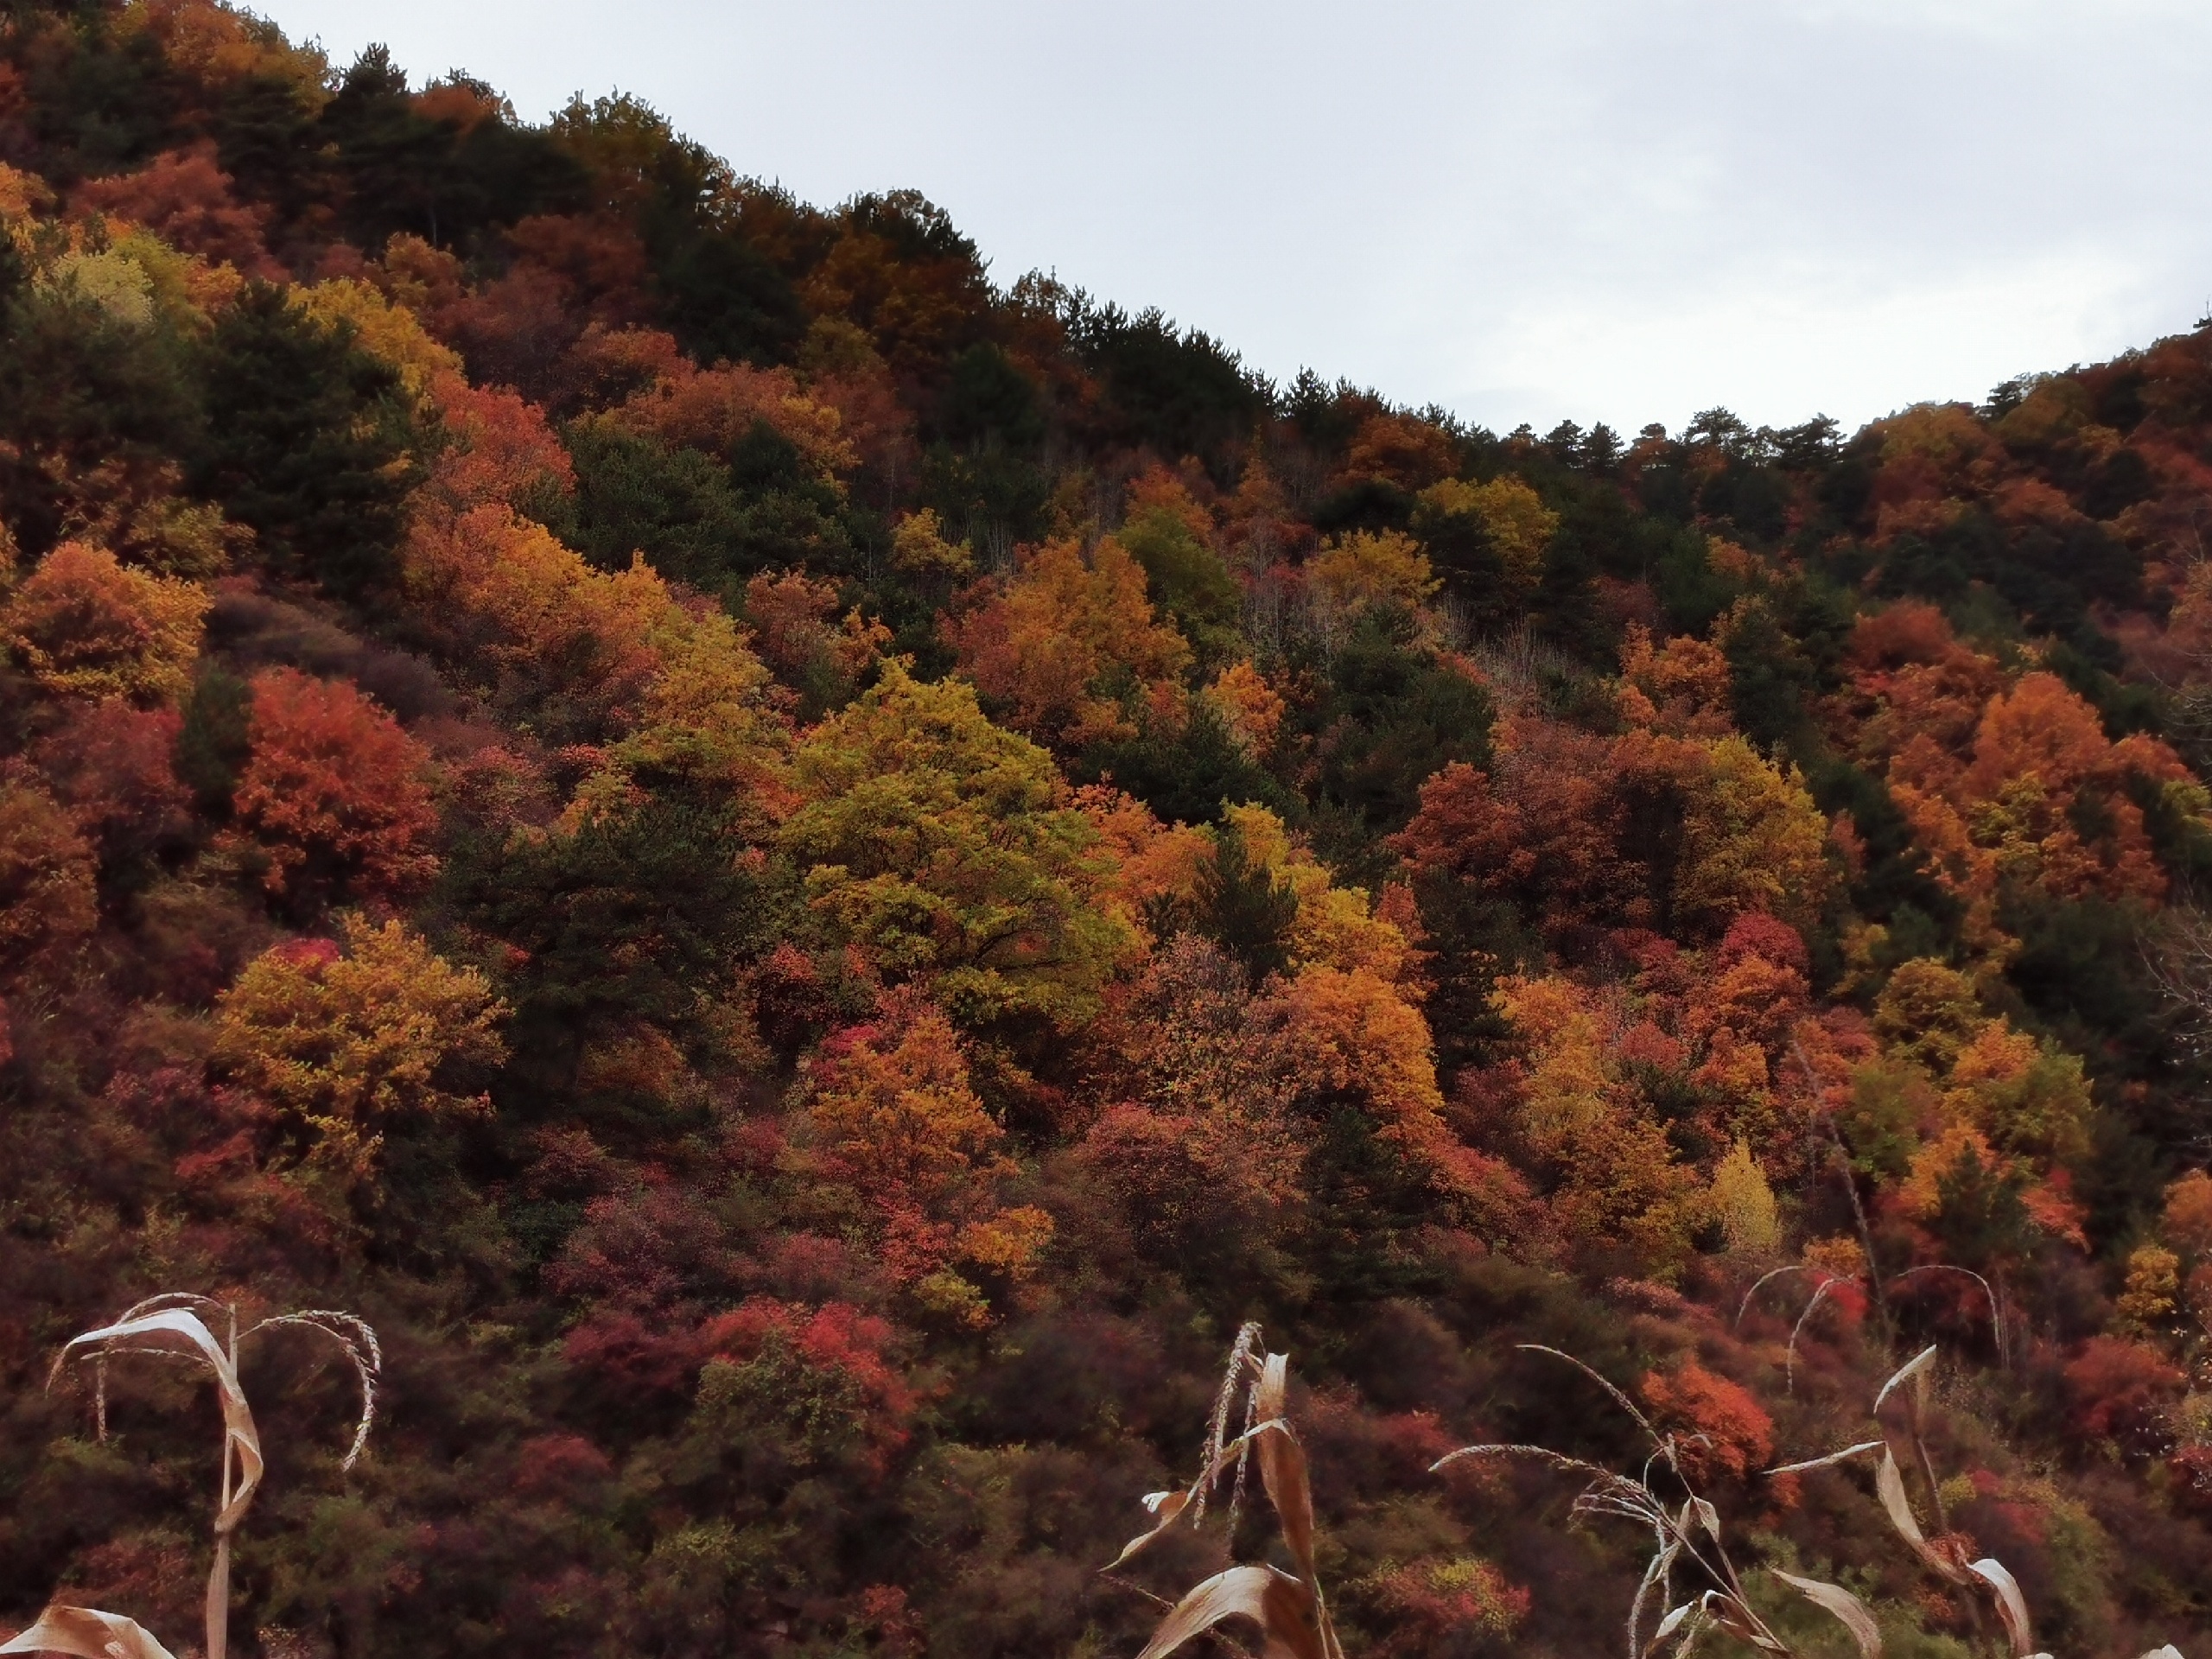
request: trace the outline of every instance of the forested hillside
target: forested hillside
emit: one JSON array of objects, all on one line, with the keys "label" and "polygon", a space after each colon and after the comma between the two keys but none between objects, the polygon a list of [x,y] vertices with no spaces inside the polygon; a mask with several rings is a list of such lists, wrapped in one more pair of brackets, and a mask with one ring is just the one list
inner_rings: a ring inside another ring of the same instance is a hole
[{"label": "forested hillside", "polygon": [[[197,1642],[218,1475],[211,1397],[150,1363],[50,1370],[67,1340],[156,1292],[359,1314],[382,1338],[376,1430],[350,1469],[354,1375],[333,1351],[271,1340],[243,1356],[269,1468],[229,1554],[233,1647],[260,1655],[1134,1656],[1175,1596],[1225,1561],[1220,1519],[1101,1573],[1198,1463],[1225,1353],[1247,1319],[1287,1350],[1336,1625],[1357,1656],[1618,1652],[1649,1535],[1567,1512],[1580,1481],[1530,1459],[1430,1464],[1469,1440],[1535,1444],[1635,1473],[1645,1451],[1597,1384],[1516,1344],[1573,1355],[1671,1432],[1742,1559],[1848,1585],[1899,1656],[2006,1651],[1964,1561],[2003,1560],[2054,1655],[2212,1650],[2211,928],[2191,906],[2212,870],[2212,328],[1871,424],[1490,432],[1312,374],[1270,384],[1217,337],[1031,276],[1013,280],[917,193],[810,207],[703,151],[637,99],[579,100],[539,127],[465,76],[421,83],[378,52],[342,67],[210,0],[14,0],[0,26],[0,1626],[60,1598],[134,1618],[181,1654]],[[1933,1344],[1906,1479],[1927,1550],[1892,1530],[1867,1465],[1764,1474],[1863,1440],[1881,1379]],[[1753,1592],[1803,1654],[1853,1652],[1847,1630],[1764,1576]],[[1239,1550],[1274,1535],[1254,1477]]]}]

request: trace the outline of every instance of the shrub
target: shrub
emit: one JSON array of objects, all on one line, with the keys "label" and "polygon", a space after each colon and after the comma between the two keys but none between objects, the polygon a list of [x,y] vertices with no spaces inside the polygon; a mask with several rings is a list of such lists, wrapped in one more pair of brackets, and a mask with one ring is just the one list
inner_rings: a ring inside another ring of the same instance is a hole
[{"label": "shrub", "polygon": [[1694,1478],[1712,1479],[1725,1476],[1741,1481],[1770,1459],[1773,1449],[1773,1421],[1746,1389],[1691,1361],[1670,1374],[1648,1373],[1638,1387],[1658,1421],[1678,1431],[1680,1456],[1686,1471]]},{"label": "shrub", "polygon": [[2164,1408],[2181,1395],[2185,1376],[2153,1347],[2121,1338],[2101,1335],[2089,1339],[2064,1369],[2064,1383],[2076,1427],[2086,1434],[2140,1447],[2160,1434]]},{"label": "shrub", "polygon": [[69,817],[46,792],[29,784],[0,784],[0,979],[10,979],[29,968],[48,964],[90,935],[96,922],[93,853]]},{"label": "shrub", "polygon": [[331,940],[294,941],[276,946],[253,962],[217,1005],[215,1058],[233,1080],[316,1132],[315,1156],[353,1173],[366,1173],[381,1143],[383,1125],[397,1116],[467,1114],[486,1109],[483,1097],[460,1096],[445,1084],[448,1066],[497,1065],[506,1052],[495,1028],[506,1012],[480,973],[451,966],[396,920],[378,927],[350,916],[342,924],[344,950]]}]

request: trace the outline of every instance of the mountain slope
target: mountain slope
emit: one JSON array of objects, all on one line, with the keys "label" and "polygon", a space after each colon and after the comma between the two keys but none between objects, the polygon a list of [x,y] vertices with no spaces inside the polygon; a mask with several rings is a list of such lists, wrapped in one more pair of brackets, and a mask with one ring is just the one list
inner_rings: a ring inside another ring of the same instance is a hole
[{"label": "mountain slope", "polygon": [[[159,1375],[118,1374],[105,1443],[80,1393],[37,1388],[61,1342],[158,1289],[363,1313],[387,1346],[385,1414],[365,1464],[340,1471],[346,1377],[274,1346],[247,1367],[272,1466],[236,1558],[237,1624],[266,1651],[1067,1654],[1136,1650],[1158,1610],[1101,1568],[1179,1479],[1242,1321],[1294,1351],[1339,1622],[1362,1651],[1583,1653],[1615,1640],[1643,1565],[1626,1536],[1573,1541],[1550,1474],[1427,1471],[1475,1438],[1636,1458],[1621,1427],[1513,1344],[1569,1351],[1715,1450],[1713,1497],[1773,1564],[1853,1572],[1899,1652],[1962,1653],[1980,1637],[1967,1596],[1922,1572],[1853,1474],[1758,1475],[1852,1440],[1894,1360],[1931,1341],[1945,1354],[1929,1513],[2016,1570],[2052,1652],[2126,1652],[2212,1635],[2212,1412],[2197,1382],[2212,1303],[2197,882],[2211,871],[2212,330],[1869,426],[1492,434],[1313,376],[1269,385],[1217,339],[1028,276],[1004,288],[942,212],[909,191],[817,209],[737,175],[634,99],[581,100],[540,128],[461,77],[418,89],[381,53],[342,69],[208,0],[14,8],[0,23],[0,1143],[2,1607],[29,1618],[58,1585],[179,1642],[198,1604],[207,1448]],[[1165,1592],[1211,1570],[1198,1542],[1141,1580]]]}]

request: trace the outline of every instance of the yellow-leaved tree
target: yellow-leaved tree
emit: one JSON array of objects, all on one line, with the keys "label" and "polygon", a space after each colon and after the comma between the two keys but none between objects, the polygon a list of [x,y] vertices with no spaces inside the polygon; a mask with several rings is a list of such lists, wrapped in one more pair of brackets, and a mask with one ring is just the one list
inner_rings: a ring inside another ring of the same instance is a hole
[{"label": "yellow-leaved tree", "polygon": [[1712,1205],[1730,1250],[1758,1257],[1770,1255],[1779,1247],[1781,1234],[1777,1204],[1770,1186],[1746,1141],[1738,1139],[1714,1169],[1710,1192]]},{"label": "yellow-leaved tree", "polygon": [[1077,807],[1047,753],[1021,735],[992,725],[963,682],[919,683],[893,662],[875,687],[808,734],[793,758],[792,779],[802,803],[780,829],[781,846],[801,867],[812,912],[835,937],[863,947],[888,977],[926,982],[956,1018],[966,1024],[1025,1013],[1062,1026],[1087,1016],[1101,988],[1135,938],[1108,904],[1109,864],[1092,820]]},{"label": "yellow-leaved tree", "polygon": [[1835,881],[1828,850],[1827,825],[1796,767],[1780,768],[1740,736],[1679,738],[1634,730],[1615,742],[1611,764],[1632,793],[1663,799],[1679,817],[1681,843],[1670,901],[1673,920],[1694,931],[1718,935],[1740,913],[1763,909],[1803,930],[1816,922]]},{"label": "yellow-leaved tree", "polygon": [[411,310],[392,302],[372,285],[355,278],[337,277],[297,289],[297,301],[306,314],[327,326],[346,327],[357,348],[386,364],[397,373],[406,393],[421,404],[429,400],[433,382],[440,377],[461,375],[464,367],[458,353],[429,336]]},{"label": "yellow-leaved tree", "polygon": [[422,512],[410,532],[407,579],[448,632],[451,653],[477,672],[492,671],[495,699],[517,712],[527,711],[543,730],[600,747],[603,763],[581,791],[583,812],[625,796],[639,771],[674,772],[729,789],[747,806],[772,815],[783,803],[779,777],[786,728],[769,705],[770,677],[733,619],[721,607],[685,602],[640,558],[621,572],[600,572],[546,530],[496,501],[453,513]]},{"label": "yellow-leaved tree", "polygon": [[378,925],[352,913],[341,918],[340,940],[290,941],[270,949],[249,965],[216,1006],[214,1061],[225,1076],[314,1135],[308,1160],[356,1182],[373,1174],[385,1124],[404,1117],[475,1114],[489,1109],[486,1098],[454,1092],[448,1074],[455,1066],[494,1066],[506,1057],[498,1028],[507,1011],[480,973],[447,963],[397,919]]},{"label": "yellow-leaved tree", "polygon": [[1441,480],[1421,492],[1421,502],[1439,513],[1472,515],[1479,520],[1514,594],[1533,594],[1541,578],[1544,556],[1559,524],[1558,515],[1548,507],[1535,489],[1517,477],[1503,475],[1479,486],[1455,479]]},{"label": "yellow-leaved tree", "polygon": [[1690,1255],[1695,1228],[1707,1212],[1707,1197],[1695,1171],[1679,1162],[1658,1120],[1643,1108],[1622,1077],[1619,1009],[1562,976],[1501,980],[1496,999],[1520,1040],[1519,1081],[1520,1134],[1550,1175],[1549,1211],[1571,1252],[1586,1262],[1661,1280],[1671,1276]]},{"label": "yellow-leaved tree", "polygon": [[1307,578],[1316,591],[1335,606],[1349,610],[1392,606],[1412,610],[1429,598],[1439,586],[1428,559],[1414,538],[1398,531],[1362,531],[1327,542],[1307,566]]}]

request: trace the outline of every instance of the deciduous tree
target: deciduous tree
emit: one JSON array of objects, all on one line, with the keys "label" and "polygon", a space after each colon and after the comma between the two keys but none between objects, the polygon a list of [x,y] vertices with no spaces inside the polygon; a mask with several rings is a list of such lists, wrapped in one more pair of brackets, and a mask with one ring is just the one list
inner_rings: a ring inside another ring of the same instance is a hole
[{"label": "deciduous tree", "polygon": [[93,931],[97,921],[93,851],[68,815],[48,794],[27,782],[0,782],[0,976],[10,980],[60,962]]},{"label": "deciduous tree", "polygon": [[350,913],[341,918],[340,938],[285,942],[257,957],[216,1005],[214,1061],[237,1086],[250,1090],[313,1137],[309,1156],[353,1179],[371,1175],[387,1127],[407,1117],[478,1114],[489,1109],[486,1098],[453,1091],[452,1069],[496,1065],[505,1055],[497,1028],[506,1012],[480,973],[449,964],[396,919],[378,925]]},{"label": "deciduous tree", "polygon": [[211,598],[199,585],[124,567],[106,550],[67,541],[48,554],[9,599],[1,625],[18,657],[41,686],[54,694],[84,698],[124,697],[142,702],[173,702],[189,682]]},{"label": "deciduous tree", "polygon": [[321,682],[292,670],[276,669],[255,677],[248,721],[248,758],[234,793],[231,842],[257,860],[266,890],[300,906],[345,896],[390,898],[421,887],[438,868],[433,845],[437,819],[430,792],[429,755],[384,710],[343,682]]},{"label": "deciduous tree", "polygon": [[780,844],[801,866],[812,912],[835,933],[865,946],[892,976],[925,978],[956,1017],[969,1022],[1020,1013],[1064,1022],[1086,1011],[1133,938],[1097,901],[1103,879],[1096,830],[1072,804],[1045,750],[986,721],[970,689],[956,680],[927,685],[888,664],[878,685],[812,732],[793,756],[793,779],[804,802],[781,828]]},{"label": "deciduous tree", "polygon": [[1055,540],[1032,552],[1014,575],[991,591],[948,630],[963,669],[1016,729],[1070,752],[1103,739],[1133,735],[1136,728],[1122,700],[1136,701],[1179,677],[1189,660],[1189,647],[1171,626],[1158,620],[1147,593],[1146,573],[1118,541],[1107,537],[1087,554],[1072,540]]}]

